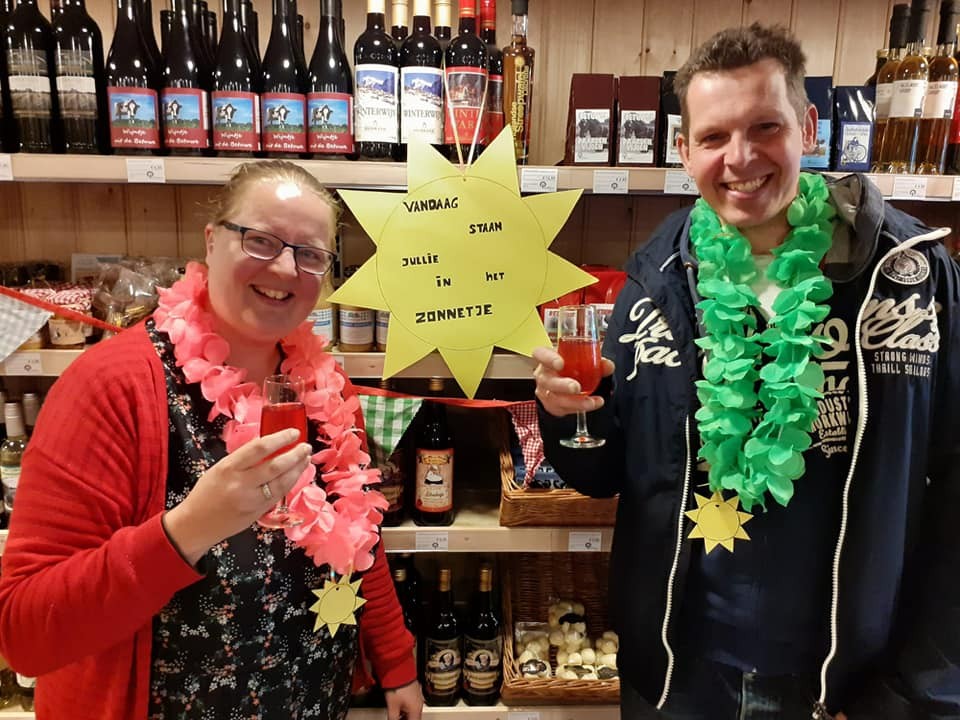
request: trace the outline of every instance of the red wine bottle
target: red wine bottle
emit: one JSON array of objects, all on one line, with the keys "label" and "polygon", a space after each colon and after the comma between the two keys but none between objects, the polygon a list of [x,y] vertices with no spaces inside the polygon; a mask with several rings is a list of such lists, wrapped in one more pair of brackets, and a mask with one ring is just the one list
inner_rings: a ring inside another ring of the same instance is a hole
[{"label": "red wine bottle", "polygon": [[290,0],[292,11],[296,18],[296,22],[295,31],[293,36],[294,42],[294,47],[297,53],[299,62],[306,68],[307,65],[306,60],[304,46],[304,25],[303,16],[296,12],[296,0]]},{"label": "red wine bottle", "polygon": [[263,89],[261,97],[262,139],[263,150],[271,157],[296,157],[306,153],[306,130],[305,126],[306,98],[305,94],[307,85],[306,70],[298,60],[293,38],[296,22],[289,0],[273,0],[273,13],[271,33],[262,66],[263,80]]},{"label": "red wine bottle", "polygon": [[86,10],[84,0],[62,0],[61,9],[53,23],[56,59],[56,83],[61,112],[65,150],[69,153],[104,153],[109,149],[107,118],[104,56],[101,32]]},{"label": "red wine bottle", "polygon": [[[5,43],[0,48],[0,149],[6,152],[15,152],[19,145],[16,135],[16,128],[12,118],[12,109],[8,76]],[[8,23],[10,12],[9,0],[0,0],[0,41],[3,41]]]},{"label": "red wine bottle", "polygon": [[361,157],[369,159],[393,159],[399,137],[398,106],[398,52],[394,41],[385,31],[385,0],[367,0],[367,27],[354,44],[355,78],[355,132],[358,151]]},{"label": "red wine bottle", "polygon": [[485,135],[487,143],[492,142],[499,134],[504,127],[505,121],[503,106],[503,51],[497,46],[496,31],[496,0],[481,0],[481,16],[480,20],[481,30],[480,37],[487,46],[488,56],[488,81],[485,112],[485,118],[486,128]]},{"label": "red wine bottle", "polygon": [[123,154],[160,154],[161,133],[158,112],[158,90],[161,84],[162,69],[154,64],[138,21],[137,0],[119,0],[117,23],[106,65],[106,75],[111,148]]},{"label": "red wine bottle", "polygon": [[439,43],[431,34],[430,0],[414,0],[413,32],[400,47],[401,107],[399,161],[407,161],[407,144],[412,141],[427,142],[443,152],[443,77],[442,66],[443,54]]},{"label": "red wine bottle", "polygon": [[482,110],[485,105],[488,77],[488,55],[486,45],[477,35],[476,12],[476,0],[460,0],[460,12],[459,33],[451,42],[446,51],[446,94],[444,111],[445,129],[445,140],[450,158],[458,158],[457,147],[459,143],[463,161],[467,161],[472,143],[477,145],[477,155],[486,142]]},{"label": "red wine bottle", "polygon": [[201,45],[206,41],[190,23],[185,0],[171,0],[174,19],[170,37],[169,49],[164,56],[164,75],[161,99],[163,110],[163,131],[164,145],[173,155],[202,155],[210,146],[210,120],[209,103],[210,77],[202,61]]},{"label": "red wine bottle", "polygon": [[259,39],[258,16],[252,5],[252,0],[242,0],[240,7],[241,19],[241,25],[250,50],[251,50],[258,74],[261,72],[261,60]]},{"label": "red wine bottle", "polygon": [[3,48],[6,55],[8,79],[11,97],[13,120],[19,140],[16,150],[24,152],[50,153],[60,151],[59,111],[55,80],[54,34],[51,25],[41,13],[35,0],[18,0],[16,7],[10,15],[3,37]]},{"label": "red wine bottle", "polygon": [[442,50],[445,52],[452,38],[452,29],[451,25],[452,19],[451,0],[435,0],[436,20],[434,24],[434,35],[440,44]]},{"label": "red wine bottle", "polygon": [[135,10],[137,17],[137,22],[140,29],[149,54],[154,65],[159,73],[162,73],[163,64],[162,55],[156,41],[154,31],[152,9],[152,4],[151,0],[138,0]]},{"label": "red wine bottle", "polygon": [[201,64],[212,72],[215,62],[214,58],[206,42],[205,26],[206,22],[203,13],[206,3],[199,0],[187,0],[187,5],[188,21],[197,37],[203,40],[200,44],[200,60]]},{"label": "red wine bottle", "polygon": [[160,31],[161,43],[160,41],[161,56],[163,56],[168,52],[170,35],[173,25],[173,11],[164,9],[160,11]]},{"label": "red wine bottle", "polygon": [[228,156],[248,156],[261,150],[260,96],[260,78],[251,47],[241,25],[242,3],[238,0],[224,0],[223,11],[223,27],[216,62],[216,68],[213,78],[212,109],[213,125],[213,145],[217,154]]},{"label": "red wine bottle", "polygon": [[205,42],[210,56],[215,59],[218,45],[218,27],[217,16],[215,12],[208,10],[204,10],[205,23],[204,27],[205,33]]},{"label": "red wine bottle", "polygon": [[321,13],[318,40],[309,66],[308,123],[308,151],[318,156],[336,156],[355,157],[353,130],[353,107],[354,91],[352,75],[347,56],[339,36],[340,17],[336,0],[321,0]]},{"label": "red wine bottle", "polygon": [[399,48],[403,42],[409,35],[409,31],[407,23],[408,9],[408,0],[392,0],[392,22],[390,34]]}]

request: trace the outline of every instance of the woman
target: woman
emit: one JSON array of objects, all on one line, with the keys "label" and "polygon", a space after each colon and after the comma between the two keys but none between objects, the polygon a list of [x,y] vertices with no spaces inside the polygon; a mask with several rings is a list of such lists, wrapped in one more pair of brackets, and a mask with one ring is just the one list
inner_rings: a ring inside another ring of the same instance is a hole
[{"label": "woman", "polygon": [[[343,718],[349,704],[351,677],[362,646],[387,694],[388,718],[419,718],[422,703],[412,651],[376,528],[383,496],[365,490],[372,476],[361,440],[362,418],[353,388],[302,323],[313,306],[334,255],[330,250],[340,210],[315,178],[294,164],[275,161],[242,165],[222,190],[205,233],[206,267],[192,263],[185,278],[163,294],[153,318],[84,353],[53,386],[25,458],[0,581],[0,651],[20,673],[39,677],[36,695],[37,718],[265,718]],[[262,379],[279,371],[304,377],[311,436],[322,450],[316,453],[291,430],[257,438]],[[344,623],[333,633],[310,611],[332,568],[361,585],[360,627]],[[265,530],[255,522],[286,493],[308,521],[287,531]]]}]

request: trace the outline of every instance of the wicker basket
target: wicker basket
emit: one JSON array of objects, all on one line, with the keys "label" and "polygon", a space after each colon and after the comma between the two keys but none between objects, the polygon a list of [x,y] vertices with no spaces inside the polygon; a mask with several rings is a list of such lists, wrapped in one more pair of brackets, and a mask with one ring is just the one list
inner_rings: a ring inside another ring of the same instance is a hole
[{"label": "wicker basket", "polygon": [[503,413],[503,421],[494,431],[498,436],[496,444],[500,449],[501,498],[499,516],[501,526],[578,526],[601,527],[614,525],[618,501],[616,497],[600,499],[591,498],[571,489],[530,489],[518,488],[514,483],[515,472],[510,450],[510,437],[509,414]]},{"label": "wicker basket", "polygon": [[[546,622],[549,605],[557,599],[572,599],[582,601],[585,607],[588,637],[597,637],[607,630],[607,590],[609,554],[578,553],[530,554],[512,554],[504,563],[505,586],[503,594],[504,632],[502,701],[507,705],[528,704],[615,704],[619,702],[620,680],[573,680],[530,678],[520,675],[517,665],[514,648],[514,627],[517,622]],[[552,648],[551,660],[556,661]]]}]

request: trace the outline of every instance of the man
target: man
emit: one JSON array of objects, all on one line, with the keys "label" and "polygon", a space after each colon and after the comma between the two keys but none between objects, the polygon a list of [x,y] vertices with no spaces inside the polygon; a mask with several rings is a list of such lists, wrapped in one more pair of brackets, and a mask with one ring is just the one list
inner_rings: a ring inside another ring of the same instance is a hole
[{"label": "man", "polygon": [[[562,376],[562,359],[548,348],[535,351],[541,426],[549,459],[569,484],[592,496],[620,495],[609,585],[611,618],[620,636],[621,707],[624,720],[659,717],[709,720],[838,718],[886,720],[960,718],[960,441],[960,272],[940,242],[947,230],[934,231],[885,203],[875,187],[860,175],[825,185],[819,176],[800,175],[800,156],[815,144],[817,115],[804,93],[804,56],[797,42],[781,29],[755,26],[721,31],[694,52],[674,81],[682,109],[681,158],[703,196],[697,207],[672,214],[628,263],[628,280],[611,317],[604,348],[605,373],[613,378],[595,397],[580,396],[577,381]],[[607,441],[600,449],[567,449],[558,444],[573,433],[570,413],[589,410],[590,433]]]}]

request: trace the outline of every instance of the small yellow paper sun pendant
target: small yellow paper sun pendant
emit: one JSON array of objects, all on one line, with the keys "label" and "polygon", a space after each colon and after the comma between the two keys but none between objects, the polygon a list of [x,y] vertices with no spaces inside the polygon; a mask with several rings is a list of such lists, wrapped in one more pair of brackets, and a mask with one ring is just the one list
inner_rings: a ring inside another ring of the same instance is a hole
[{"label": "small yellow paper sun pendant", "polygon": [[350,574],[342,576],[336,583],[327,578],[324,589],[311,591],[319,598],[309,609],[317,614],[314,631],[318,631],[322,626],[327,626],[331,636],[335,636],[341,625],[357,625],[355,611],[366,603],[366,599],[358,596],[358,591],[363,578],[350,582]]},{"label": "small yellow paper sun pendant", "polygon": [[697,508],[685,513],[696,525],[687,537],[691,539],[703,538],[706,552],[711,552],[717,545],[721,545],[729,551],[734,552],[734,539],[751,540],[742,526],[753,517],[750,513],[739,511],[739,497],[735,496],[725,501],[720,491],[715,491],[711,497],[707,498],[695,493]]}]

